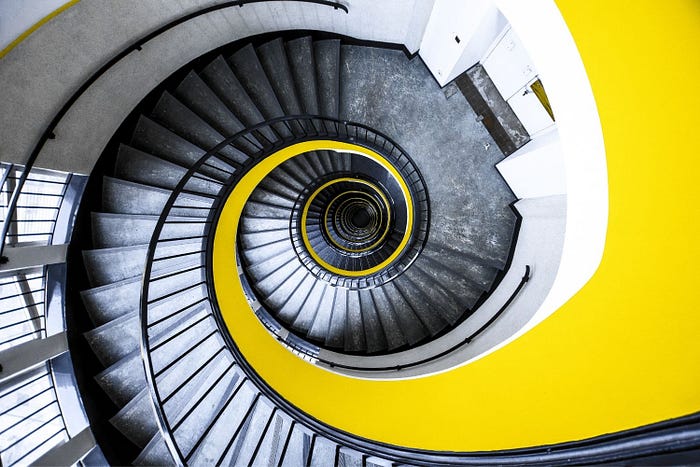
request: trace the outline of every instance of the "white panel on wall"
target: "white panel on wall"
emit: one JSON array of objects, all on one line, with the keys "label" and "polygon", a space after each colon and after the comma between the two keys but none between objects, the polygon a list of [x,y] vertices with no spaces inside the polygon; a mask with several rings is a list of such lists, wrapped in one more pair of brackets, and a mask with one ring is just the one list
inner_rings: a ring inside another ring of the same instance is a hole
[{"label": "white panel on wall", "polygon": [[554,121],[536,95],[529,86],[537,80],[533,80],[525,86],[517,91],[507,102],[518,117],[530,136],[533,137],[544,130],[553,126]]},{"label": "white panel on wall", "polygon": [[566,175],[563,155],[558,132],[553,129],[540,134],[517,151],[496,165],[496,167],[504,178],[513,192],[519,199],[534,198],[546,196],[567,194]]},{"label": "white panel on wall", "polygon": [[483,61],[483,65],[501,95],[507,100],[525,85],[534,79],[537,73],[535,68],[522,43],[513,30],[509,29],[502,37]]},{"label": "white panel on wall", "polygon": [[436,0],[421,43],[419,54],[441,86],[446,84],[468,68],[477,63],[507,24],[506,20],[491,0]]}]

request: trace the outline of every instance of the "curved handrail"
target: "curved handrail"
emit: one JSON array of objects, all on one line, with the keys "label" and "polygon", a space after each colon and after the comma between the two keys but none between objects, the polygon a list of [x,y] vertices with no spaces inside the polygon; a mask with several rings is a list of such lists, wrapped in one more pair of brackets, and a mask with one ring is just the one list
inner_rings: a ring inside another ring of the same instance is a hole
[{"label": "curved handrail", "polygon": [[10,222],[14,215],[22,188],[39,155],[47,141],[56,137],[54,131],[64,116],[80,97],[103,75],[110,69],[133,51],[140,51],[145,44],[156,37],[181,24],[206,14],[232,7],[242,7],[248,4],[276,1],[291,1],[317,4],[332,7],[336,10],[343,10],[346,14],[349,13],[348,7],[340,1],[326,0],[236,0],[225,2],[207,7],[182,16],[167,23],[130,44],[114,56],[89,76],[67,100],[47,125],[24,165],[24,171],[20,177],[9,201],[5,221],[0,232],[0,264],[8,259],[3,255]]},{"label": "curved handrail", "polygon": [[[640,449],[655,452],[672,436],[681,430],[681,435],[692,434],[682,439],[677,438],[679,445],[697,447],[698,443],[695,437],[700,431],[700,418],[696,417],[673,423],[669,422],[626,432],[586,440],[555,445],[487,452],[442,452],[397,446],[371,440],[339,430],[313,417],[290,403],[268,385],[250,365],[228,333],[222,331],[225,327],[220,313],[213,313],[221,335],[236,364],[243,372],[245,378],[253,383],[262,394],[299,424],[334,443],[362,453],[366,456],[376,456],[399,464],[428,465],[504,465],[545,464],[569,462],[573,459],[586,460],[628,458]],[[352,123],[318,117],[282,117],[269,122],[264,122],[227,139],[199,159],[182,178],[166,203],[149,245],[141,304],[140,316],[142,329],[141,344],[149,387],[158,415],[159,425],[170,451],[179,465],[184,464],[184,459],[175,442],[162,407],[148,350],[148,326],[147,319],[148,281],[158,239],[168,213],[190,177],[204,165],[208,156],[216,153],[237,138],[278,123],[288,124],[291,119],[321,119],[347,125]],[[468,339],[473,339],[499,318],[518,295],[532,275],[529,264],[519,284],[501,309]],[[270,141],[260,146],[259,157],[264,157],[285,145],[296,141],[281,139],[276,142]],[[218,302],[209,287],[207,298],[215,309]],[[233,179],[245,173],[253,165],[241,166]],[[205,268],[207,281],[211,284],[212,276],[211,268]],[[212,251],[209,247],[205,261],[210,264]],[[206,220],[210,226],[214,224],[210,215]],[[228,196],[228,190],[222,189],[224,196]],[[332,137],[325,133],[322,137]]]},{"label": "curved handrail", "polygon": [[[148,331],[149,327],[148,316],[150,278],[159,238],[171,210],[190,179],[197,172],[213,157],[226,158],[219,153],[223,148],[243,139],[250,144],[252,139],[260,138],[259,150],[255,155],[255,163],[283,146],[320,137],[352,142],[361,145],[366,142],[368,148],[372,148],[367,136],[372,134],[374,145],[379,146],[378,141],[391,144],[391,157],[398,157],[393,155],[394,150],[409,163],[414,164],[405,151],[383,134],[364,125],[328,117],[312,116],[283,116],[263,122],[239,132],[223,141],[202,156],[191,166],[176,185],[164,206],[149,243],[143,276],[139,315],[141,330],[140,349],[145,368],[146,377],[161,432],[168,448],[178,465],[186,464],[185,457],[175,441],[172,429],[162,407],[163,402],[158,389],[150,352]],[[233,180],[245,174],[254,164],[251,160],[247,165],[240,166],[235,175],[229,181],[229,185],[218,194],[217,201],[225,199],[229,191],[234,185]],[[243,357],[232,349],[228,333],[219,331],[237,360]],[[263,129],[268,129],[279,138],[273,141],[264,136]],[[214,309],[219,309],[216,300],[208,287],[209,299]],[[207,221],[212,226],[212,215],[218,216],[219,212],[213,209]],[[220,330],[226,328],[220,323],[218,313],[213,313]],[[211,283],[211,268],[205,269],[209,283]],[[281,135],[286,131],[280,131],[282,127],[293,136],[285,138]],[[211,249],[207,246],[207,262],[211,261]],[[313,122],[322,124],[317,127]]]},{"label": "curved handrail", "polygon": [[331,368],[340,368],[348,370],[367,372],[376,372],[399,371],[418,366],[437,360],[452,353],[471,342],[488,328],[503,314],[513,301],[519,294],[531,277],[531,266],[526,264],[524,273],[518,285],[505,302],[493,316],[474,332],[456,344],[443,351],[429,357],[402,365],[387,366],[379,367],[365,367],[343,364],[324,359],[300,346],[283,338],[268,322],[261,320],[267,329],[274,335],[276,339],[289,348]]}]

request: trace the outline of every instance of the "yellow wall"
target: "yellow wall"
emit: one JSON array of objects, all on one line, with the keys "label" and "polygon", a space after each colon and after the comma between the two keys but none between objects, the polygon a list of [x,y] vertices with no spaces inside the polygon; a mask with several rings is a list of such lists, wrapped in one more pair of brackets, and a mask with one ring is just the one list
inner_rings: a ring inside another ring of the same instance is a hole
[{"label": "yellow wall", "polygon": [[[700,2],[693,0],[664,2],[652,1],[557,1],[583,56],[599,109],[605,139],[609,176],[610,216],[604,258],[595,276],[572,300],[535,329],[504,348],[468,366],[433,377],[397,382],[362,381],[331,374],[304,362],[282,349],[264,330],[244,304],[235,302],[240,291],[216,283],[233,333],[250,362],[273,387],[294,404],[327,423],[368,438],[422,448],[465,451],[499,449],[563,442],[622,430],[700,411],[700,320],[697,294],[700,262],[698,246],[700,127],[700,98],[696,87],[700,80]],[[226,209],[218,239],[232,238],[236,213]],[[229,269],[234,256],[218,244],[215,268]]]}]

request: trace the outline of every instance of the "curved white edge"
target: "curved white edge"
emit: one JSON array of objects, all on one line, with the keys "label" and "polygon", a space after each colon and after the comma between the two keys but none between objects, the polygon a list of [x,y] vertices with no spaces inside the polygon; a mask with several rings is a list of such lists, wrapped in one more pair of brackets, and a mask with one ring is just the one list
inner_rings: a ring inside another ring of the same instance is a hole
[{"label": "curved white edge", "polygon": [[[472,350],[459,351],[401,374],[387,372],[377,373],[326,368],[327,370],[362,379],[408,379],[438,374],[470,363],[500,349],[524,334],[541,322],[563,305],[581,289],[595,273],[603,257],[608,219],[608,192],[606,159],[602,130],[593,93],[578,50],[565,22],[553,0],[534,0],[528,3],[517,0],[494,0],[523,44],[544,85],[555,115],[564,168],[566,195],[565,232],[558,270],[547,294],[528,304],[514,302],[510,307],[518,307],[529,314],[528,305],[537,308],[525,323],[511,328],[512,333],[508,338],[494,339],[485,334],[480,337],[498,343],[476,354]],[[461,327],[434,342],[432,355],[437,347],[448,348],[457,334],[462,334]],[[339,361],[370,366],[380,366],[384,359],[378,359],[372,364],[373,357],[349,360],[333,354]],[[427,348],[404,352],[416,359],[416,351],[426,352]],[[403,353],[395,354],[400,361]],[[324,357],[331,353],[324,351]]]},{"label": "curved white edge", "polygon": [[497,347],[501,347],[531,329],[565,303],[583,287],[596,271],[603,257],[608,219],[608,191],[606,158],[602,130],[593,93],[581,58],[573,38],[554,0],[533,0],[525,3],[520,0],[495,0],[496,4],[508,20],[525,47],[544,85],[555,115],[563,154],[567,195],[567,215],[564,245],[559,270],[548,296],[530,321],[510,339]]}]

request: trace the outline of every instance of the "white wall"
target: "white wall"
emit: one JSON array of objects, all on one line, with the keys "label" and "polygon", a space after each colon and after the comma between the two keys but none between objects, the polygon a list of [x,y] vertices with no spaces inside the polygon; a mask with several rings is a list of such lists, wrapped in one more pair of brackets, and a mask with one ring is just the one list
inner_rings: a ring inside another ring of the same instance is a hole
[{"label": "white wall", "polygon": [[[436,0],[422,40],[419,54],[441,86],[443,86],[480,60],[491,44],[506,26],[507,22],[491,0],[473,0],[466,2],[462,0]],[[456,35],[460,40],[459,44],[455,39]]]},{"label": "white wall", "polygon": [[[264,2],[229,8],[200,17],[181,25],[153,40],[140,51],[132,53],[101,78],[76,102],[57,127],[55,139],[48,142],[37,161],[37,166],[72,172],[89,173],[104,147],[123,120],[150,90],[180,67],[202,54],[227,43],[253,35],[281,30],[306,29],[339,33],[363,40],[403,44],[413,53],[420,42],[432,5],[432,0],[353,0],[349,7],[350,14],[317,4],[294,2]],[[71,94],[95,70],[127,45],[173,19],[221,0],[121,0],[117,2],[81,1],[42,26],[0,60],[0,100],[4,108],[0,115],[0,160],[23,164],[48,123]]]},{"label": "white wall", "polygon": [[566,176],[564,164],[564,159],[558,133],[553,129],[536,137],[507,158],[495,165],[517,198],[521,199],[566,194]]},{"label": "white wall", "polygon": [[65,0],[0,0],[0,50],[4,49],[14,40],[41,20],[68,2]]}]

